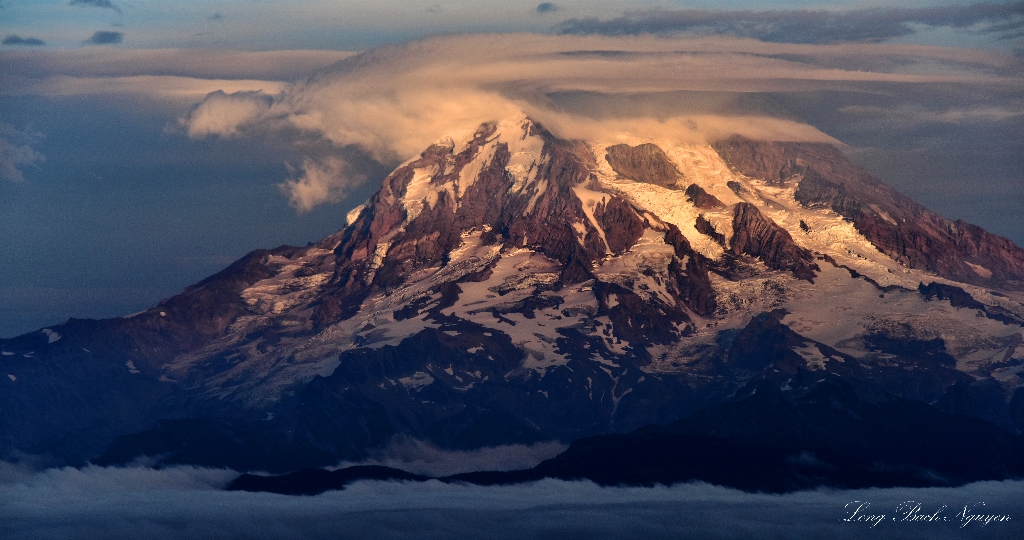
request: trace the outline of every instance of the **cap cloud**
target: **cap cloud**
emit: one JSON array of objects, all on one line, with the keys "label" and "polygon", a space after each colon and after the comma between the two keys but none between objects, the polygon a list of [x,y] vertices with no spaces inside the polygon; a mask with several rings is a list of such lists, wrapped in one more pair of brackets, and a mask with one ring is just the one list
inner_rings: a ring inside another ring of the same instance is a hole
[{"label": "cap cloud", "polygon": [[[276,97],[212,93],[181,122],[192,138],[290,131],[321,138],[339,148],[356,146],[383,164],[394,165],[411,157],[441,136],[468,137],[480,123],[527,115],[560,137],[622,142],[630,138],[663,139],[703,143],[735,134],[763,140],[837,142],[833,137],[794,115],[728,97],[747,95],[805,95],[811,92],[856,95],[942,89],[937,95],[960,108],[982,111],[975,102],[978,88],[1008,89],[1017,86],[1021,71],[1013,57],[999,52],[877,43],[833,45],[776,43],[728,37],[674,38],[635,36],[493,34],[437,37],[374,49],[348,58],[306,80],[292,84]],[[328,169],[321,164],[282,184],[282,190],[300,212],[333,199],[339,184],[326,182]],[[570,106],[586,96],[604,96],[604,106],[597,109]],[[693,95],[722,95],[719,105],[695,104]],[[642,98],[646,107],[632,110],[622,105]]]}]

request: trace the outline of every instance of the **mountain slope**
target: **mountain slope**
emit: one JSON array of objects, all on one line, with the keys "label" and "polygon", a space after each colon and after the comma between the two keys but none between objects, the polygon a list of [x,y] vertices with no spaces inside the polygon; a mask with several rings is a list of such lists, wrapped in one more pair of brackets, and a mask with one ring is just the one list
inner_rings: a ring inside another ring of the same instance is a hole
[{"label": "mountain slope", "polygon": [[[1023,427],[1024,320],[1022,251],[1004,239],[943,220],[854,167],[832,146],[729,140],[713,145],[689,145],[671,141],[562,141],[527,118],[484,124],[466,141],[442,139],[396,169],[342,230],[309,247],[254,251],[224,271],[143,313],[121,319],[70,322],[0,342],[5,379],[0,402],[0,452],[51,453],[64,462],[124,463],[144,454],[169,462],[283,471],[361,459],[399,434],[458,449],[629,432],[653,423],[666,424],[724,402],[751,381],[766,381],[783,391],[806,389],[827,375],[1017,430]],[[240,440],[267,450],[241,456],[223,451]]]}]

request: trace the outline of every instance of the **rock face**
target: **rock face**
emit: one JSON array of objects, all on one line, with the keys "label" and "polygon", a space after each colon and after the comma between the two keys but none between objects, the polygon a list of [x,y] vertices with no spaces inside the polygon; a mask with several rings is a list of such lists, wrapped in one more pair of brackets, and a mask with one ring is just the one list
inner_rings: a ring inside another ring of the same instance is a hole
[{"label": "rock face", "polygon": [[662,149],[650,142],[636,146],[631,146],[624,144],[620,144],[608,147],[605,159],[615,172],[626,178],[641,182],[670,187],[674,187],[682,176]]},{"label": "rock face", "polygon": [[738,136],[734,136],[717,142],[713,146],[718,154],[735,170],[752,177],[762,179],[772,184],[782,184],[807,170],[808,164],[805,157],[791,151],[793,144],[767,141],[757,141]]},{"label": "rock face", "polygon": [[785,230],[761,214],[755,206],[745,202],[736,204],[734,211],[731,252],[736,255],[744,254],[760,258],[770,268],[778,270],[790,270],[796,277],[813,282],[818,266],[813,261],[813,255],[807,250],[796,245],[791,235]]},{"label": "rock face", "polygon": [[722,202],[712,195],[708,193],[702,188],[696,184],[691,184],[686,188],[685,193],[688,198],[697,208],[704,209],[715,209],[725,206]]},{"label": "rock face", "polygon": [[[0,342],[0,459],[27,453],[48,455],[57,463],[122,464],[146,455],[161,464],[183,463],[282,472],[364,459],[399,436],[420,439],[440,447],[462,450],[629,433],[652,424],[666,425],[746,398],[743,389],[768,384],[803,416],[815,413],[803,399],[819,381],[838,378],[869,394],[929,405],[936,411],[990,422],[1009,432],[1024,426],[1024,302],[1012,285],[1024,271],[1014,258],[1020,249],[962,224],[955,241],[933,229],[940,223],[849,163],[832,147],[734,140],[728,145],[628,146],[560,139],[527,118],[482,124],[468,140],[442,139],[396,169],[343,229],[312,246],[256,250],[220,273],[137,315],[101,321],[73,321]],[[706,452],[763,451],[785,462],[797,448],[777,448],[762,440],[717,440]],[[893,235],[915,235],[916,241],[892,244]],[[693,431],[686,441],[724,436]],[[963,256],[969,242],[988,255]],[[950,281],[963,266],[975,278]]]},{"label": "rock face", "polygon": [[725,236],[717,231],[713,224],[703,215],[699,215],[695,222],[695,229],[700,233],[710,237],[718,244],[724,246],[725,244]]}]

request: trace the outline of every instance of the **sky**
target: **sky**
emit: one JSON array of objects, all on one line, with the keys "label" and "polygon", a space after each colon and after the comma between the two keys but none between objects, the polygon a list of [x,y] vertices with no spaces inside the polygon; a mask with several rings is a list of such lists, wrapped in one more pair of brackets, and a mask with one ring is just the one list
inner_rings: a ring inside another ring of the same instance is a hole
[{"label": "sky", "polygon": [[572,2],[458,1],[451,2],[241,1],[1,0],[0,5],[0,337],[10,337],[68,319],[120,316],[144,309],[217,271],[250,250],[316,241],[343,226],[346,213],[373,192],[391,169],[433,141],[502,115],[527,113],[563,137],[672,137],[700,142],[733,133],[775,140],[827,141],[841,144],[848,156],[906,194],[951,219],[965,219],[1024,245],[1024,2],[905,1],[894,9],[881,2],[623,1]]}]

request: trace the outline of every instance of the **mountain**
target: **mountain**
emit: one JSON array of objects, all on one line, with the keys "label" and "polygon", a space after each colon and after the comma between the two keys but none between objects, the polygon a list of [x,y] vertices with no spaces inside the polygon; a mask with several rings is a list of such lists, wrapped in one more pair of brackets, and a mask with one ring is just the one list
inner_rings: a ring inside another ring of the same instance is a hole
[{"label": "mountain", "polygon": [[[449,476],[437,480],[488,485],[523,483],[548,478],[571,480],[586,479],[601,485],[646,485],[701,481],[753,491],[787,492],[824,486],[840,489],[901,486],[954,486],[971,482],[1024,476],[1024,436],[1010,435],[992,424],[939,411],[922,403],[899,399],[830,376],[803,392],[787,392],[766,381],[755,381],[743,387],[737,400],[703,410],[667,426],[651,426],[626,434],[602,435],[575,440],[565,452],[528,470],[472,472]],[[226,489],[310,495],[341,488],[356,480],[377,479],[424,481],[429,478],[383,467],[355,466],[332,471],[308,468],[282,475],[242,474]]]},{"label": "mountain", "polygon": [[[471,137],[442,139],[392,172],[365,205],[349,213],[345,228],[313,245],[253,251],[221,272],[144,312],[113,320],[76,320],[0,342],[3,390],[0,394],[0,457],[45,453],[58,463],[126,463],[146,455],[156,463],[187,463],[282,472],[363,459],[399,434],[454,450],[553,440],[568,442],[670,425],[743,401],[751,385],[768,385],[796,406],[823,381],[841,380],[875,401],[906,403],[907,418],[931,422],[940,415],[984,423],[986,436],[1012,447],[1024,424],[1024,250],[978,227],[940,217],[886,186],[828,144],[764,142],[734,137],[706,145],[640,140],[607,142],[561,140],[527,117],[481,125]],[[851,427],[851,437],[870,447],[877,432]],[[813,450],[816,431],[811,431],[794,450]],[[1010,449],[988,464],[995,471]]]}]

